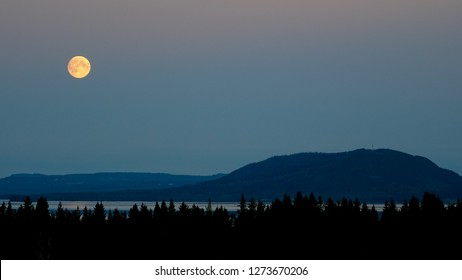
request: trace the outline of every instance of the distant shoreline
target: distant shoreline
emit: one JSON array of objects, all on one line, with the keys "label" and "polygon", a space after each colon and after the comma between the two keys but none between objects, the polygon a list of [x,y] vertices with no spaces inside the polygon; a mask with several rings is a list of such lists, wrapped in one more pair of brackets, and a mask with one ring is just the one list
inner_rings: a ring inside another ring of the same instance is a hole
[{"label": "distant shoreline", "polygon": [[[48,201],[50,210],[54,211],[58,208],[58,204],[61,203],[63,208],[69,210],[76,210],[78,205],[80,210],[83,210],[85,206],[89,209],[93,209],[97,203],[102,203],[107,211],[117,209],[121,211],[127,211],[135,205],[140,206],[143,204],[150,208],[154,208],[156,203],[161,203],[161,201],[94,201],[90,200],[88,201]],[[239,207],[239,201],[229,202],[215,202],[211,201],[212,209],[214,209],[221,206],[231,212],[237,211]],[[189,206],[195,205],[204,209],[208,206],[208,202],[200,201],[184,201],[185,204]],[[377,212],[382,212],[385,207],[385,203],[365,203],[369,207],[374,206]],[[11,201],[13,209],[17,209],[23,202],[21,201]],[[0,199],[0,204],[4,202],[8,203],[9,199]],[[174,202],[177,209],[183,202]],[[403,203],[397,203],[396,206],[399,210],[403,205]],[[269,205],[270,201],[263,202]],[[36,201],[31,204],[35,207]],[[448,207],[448,204],[444,205]]]}]

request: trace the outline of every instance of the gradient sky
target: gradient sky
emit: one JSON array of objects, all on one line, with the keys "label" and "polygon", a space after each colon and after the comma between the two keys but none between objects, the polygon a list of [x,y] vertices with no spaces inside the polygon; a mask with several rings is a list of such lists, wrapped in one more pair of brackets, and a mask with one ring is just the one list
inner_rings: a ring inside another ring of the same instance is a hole
[{"label": "gradient sky", "polygon": [[[200,174],[227,173],[248,163],[263,160],[270,156],[300,152],[337,152],[363,148],[389,148],[427,157],[442,167],[462,173],[462,0],[206,0],[89,0],[69,1],[47,0],[4,0],[0,5],[0,177],[22,172],[53,174],[81,173],[107,171],[142,171],[181,174]],[[92,71],[87,78],[78,81],[67,74],[67,62],[73,55],[84,55],[92,62]]]}]

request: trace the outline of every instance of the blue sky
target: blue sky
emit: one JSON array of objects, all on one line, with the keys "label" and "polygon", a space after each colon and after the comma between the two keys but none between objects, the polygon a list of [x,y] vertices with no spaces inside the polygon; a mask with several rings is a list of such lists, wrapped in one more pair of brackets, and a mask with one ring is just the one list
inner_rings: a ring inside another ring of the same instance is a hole
[{"label": "blue sky", "polygon": [[[462,173],[462,15],[462,2],[457,0],[432,1],[428,0],[350,0],[284,1],[266,0],[112,1],[106,0],[58,1],[46,0],[37,2],[8,0],[0,5],[0,62],[0,177],[23,172],[58,174],[109,171],[141,171],[192,174],[209,174],[231,171],[245,164],[276,155],[300,152],[337,152],[363,148],[389,148],[427,157],[442,167]],[[69,76],[66,68],[68,60],[75,55],[85,55],[92,64],[92,71],[86,79],[77,80]]]}]

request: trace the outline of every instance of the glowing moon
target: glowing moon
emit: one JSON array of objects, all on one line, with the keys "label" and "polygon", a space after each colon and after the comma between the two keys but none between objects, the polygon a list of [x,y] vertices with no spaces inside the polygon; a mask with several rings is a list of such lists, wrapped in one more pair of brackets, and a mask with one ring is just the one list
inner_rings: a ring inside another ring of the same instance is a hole
[{"label": "glowing moon", "polygon": [[91,69],[91,67],[90,63],[88,59],[82,56],[75,56],[69,60],[68,65],[69,66],[67,66],[69,74],[73,77],[79,79],[86,77],[89,73]]}]

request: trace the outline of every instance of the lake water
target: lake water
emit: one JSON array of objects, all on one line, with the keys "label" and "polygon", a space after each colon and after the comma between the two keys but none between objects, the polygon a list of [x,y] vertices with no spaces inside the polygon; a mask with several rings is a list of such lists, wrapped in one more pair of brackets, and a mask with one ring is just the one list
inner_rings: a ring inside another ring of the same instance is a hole
[{"label": "lake water", "polygon": [[[117,208],[120,211],[128,211],[136,203],[139,207],[143,203],[153,210],[156,202],[148,201],[102,201],[103,204],[106,210],[113,210]],[[67,208],[69,210],[75,210],[78,206],[81,211],[86,207],[89,209],[93,209],[98,201],[61,201],[63,208]],[[212,208],[214,211],[216,207],[222,206],[231,212],[237,211],[239,207],[239,202],[212,202]],[[194,204],[199,207],[204,209],[208,206],[208,202],[184,202],[190,207]],[[59,201],[48,201],[50,211],[53,211],[57,209]],[[373,205],[378,212],[382,212],[384,208],[384,204],[368,204],[370,209]],[[11,202],[13,208],[16,209],[23,203],[21,202]],[[9,200],[4,200],[0,199],[0,204],[4,202],[7,204]],[[174,203],[177,209],[182,203]],[[403,204],[396,204],[397,208],[400,209]],[[35,202],[33,204],[35,207]]]},{"label": "lake water", "polygon": [[[101,201],[106,210],[113,210],[117,208],[120,211],[127,211],[132,208],[134,204],[137,204],[139,208],[143,202],[149,208],[154,209],[155,203],[157,202],[147,201]],[[92,210],[99,201],[61,201],[63,208],[67,208],[69,210],[75,210],[78,206],[81,211],[86,207]],[[239,202],[212,202],[212,207],[213,211],[217,207],[223,206],[225,208],[229,211],[237,211]],[[204,209],[208,206],[208,202],[184,202],[190,207],[194,204],[199,207]],[[56,210],[60,201],[48,201],[50,211]],[[11,202],[13,208],[16,209],[24,202]],[[4,201],[6,205],[9,200],[0,200],[0,206]],[[177,209],[182,203],[174,203]],[[37,202],[33,202],[34,208],[36,203]],[[167,201],[167,206],[169,203]]]}]

